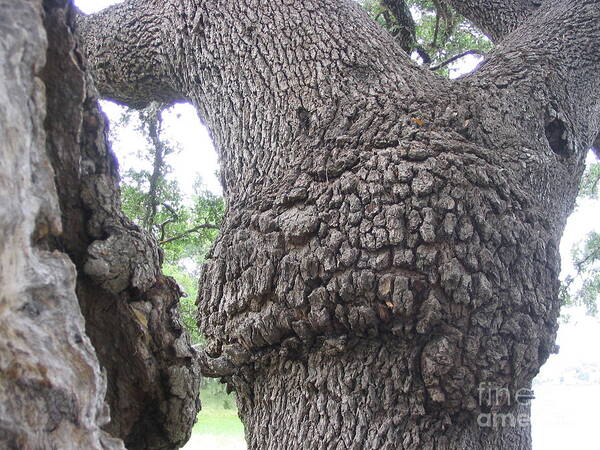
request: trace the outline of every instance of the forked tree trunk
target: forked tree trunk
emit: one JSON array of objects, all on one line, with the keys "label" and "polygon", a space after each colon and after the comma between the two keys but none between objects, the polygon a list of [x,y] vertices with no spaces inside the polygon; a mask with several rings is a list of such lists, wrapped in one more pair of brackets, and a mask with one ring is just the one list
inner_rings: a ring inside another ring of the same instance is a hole
[{"label": "forked tree trunk", "polygon": [[368,19],[355,2],[330,0],[229,2],[129,0],[100,14],[80,19],[79,32],[101,94],[138,107],[154,100],[190,99],[211,131],[222,162],[222,177],[228,209],[222,232],[204,267],[198,304],[200,325],[210,344],[202,358],[205,375],[222,377],[236,393],[250,448],[353,448],[530,449],[527,407],[516,404],[515,396],[529,384],[553,349],[558,315],[559,239],[576,194],[586,151],[598,131],[600,111],[596,94],[600,72],[598,4],[591,0],[548,0],[537,11],[527,2],[508,1],[491,16],[478,14],[498,2],[470,1],[473,20],[500,42],[496,51],[476,73],[452,83],[414,65],[391,38]]}]

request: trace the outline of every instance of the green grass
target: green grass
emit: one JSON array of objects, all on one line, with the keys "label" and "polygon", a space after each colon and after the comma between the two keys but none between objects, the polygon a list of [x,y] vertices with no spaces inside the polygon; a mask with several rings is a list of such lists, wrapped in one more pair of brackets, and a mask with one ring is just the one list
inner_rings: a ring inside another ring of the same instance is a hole
[{"label": "green grass", "polygon": [[244,434],[244,430],[243,425],[238,417],[236,409],[226,409],[204,408],[201,411],[198,416],[198,420],[193,429],[193,433],[220,435],[225,435],[230,437],[239,436],[243,438]]},{"label": "green grass", "polygon": [[238,416],[234,394],[226,394],[224,390],[224,386],[210,381],[207,386],[203,387],[200,394],[202,403],[202,409],[197,417],[197,422],[194,426],[193,433],[198,434],[208,434],[232,437],[244,437],[244,430],[243,425]]}]

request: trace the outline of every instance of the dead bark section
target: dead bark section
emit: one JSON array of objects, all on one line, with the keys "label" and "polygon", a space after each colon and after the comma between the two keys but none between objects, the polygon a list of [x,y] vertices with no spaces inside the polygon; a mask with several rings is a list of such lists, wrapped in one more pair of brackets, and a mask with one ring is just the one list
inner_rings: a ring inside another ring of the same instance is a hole
[{"label": "dead bark section", "polygon": [[[558,315],[559,242],[565,220],[572,209],[586,152],[597,133],[600,109],[590,92],[596,92],[600,70],[597,2],[549,0],[531,14],[511,10],[500,18],[480,16],[478,24],[504,40],[477,73],[453,83],[414,66],[392,37],[373,24],[353,1],[313,0],[300,3],[247,0],[234,4],[189,0],[149,9],[163,64],[148,75],[162,86],[179,86],[179,94],[192,101],[209,127],[222,160],[222,176],[229,207],[222,232],[204,268],[198,302],[200,326],[210,344],[202,359],[204,374],[223,377],[236,392],[251,448],[312,447],[441,448],[530,448],[527,428],[482,429],[475,424],[478,413],[515,411],[515,403],[479,401],[479,386],[517,391],[529,383],[553,349]],[[122,51],[123,41],[115,47],[101,29],[118,24],[123,11],[138,4],[135,0],[79,23],[84,48],[96,76],[105,83],[106,54]],[[140,99],[126,79],[100,88],[103,95],[143,103],[155,100],[153,95]],[[131,42],[123,61],[135,68],[138,57]],[[475,13],[496,1],[468,1]],[[506,8],[530,4],[516,1],[500,3]]]}]

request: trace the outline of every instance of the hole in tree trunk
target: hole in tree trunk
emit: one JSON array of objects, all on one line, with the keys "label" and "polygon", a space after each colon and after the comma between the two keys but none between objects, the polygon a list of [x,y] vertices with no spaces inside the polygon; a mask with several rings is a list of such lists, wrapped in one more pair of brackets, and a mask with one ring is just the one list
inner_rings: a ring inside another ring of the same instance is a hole
[{"label": "hole in tree trunk", "polygon": [[545,133],[550,146],[553,151],[560,156],[565,157],[569,157],[570,155],[566,129],[564,122],[557,118],[550,118],[547,122],[545,128]]},{"label": "hole in tree trunk", "polygon": [[296,111],[301,131],[305,134],[309,134],[310,124],[310,115],[309,111],[302,107],[298,107]]}]

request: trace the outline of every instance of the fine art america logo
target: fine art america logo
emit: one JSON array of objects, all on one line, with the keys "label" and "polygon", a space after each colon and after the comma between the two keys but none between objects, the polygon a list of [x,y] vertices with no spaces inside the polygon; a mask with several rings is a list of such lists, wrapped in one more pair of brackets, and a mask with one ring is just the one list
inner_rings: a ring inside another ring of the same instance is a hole
[{"label": "fine art america logo", "polygon": [[[505,427],[526,427],[530,426],[530,415],[518,406],[526,406],[530,404],[531,400],[535,398],[533,390],[529,389],[520,389],[513,393],[508,388],[504,387],[485,386],[479,385],[479,405],[490,409],[494,412],[480,413],[477,418],[477,422],[480,427],[488,428]],[[494,411],[497,409],[511,407],[512,412],[503,413]]]}]

